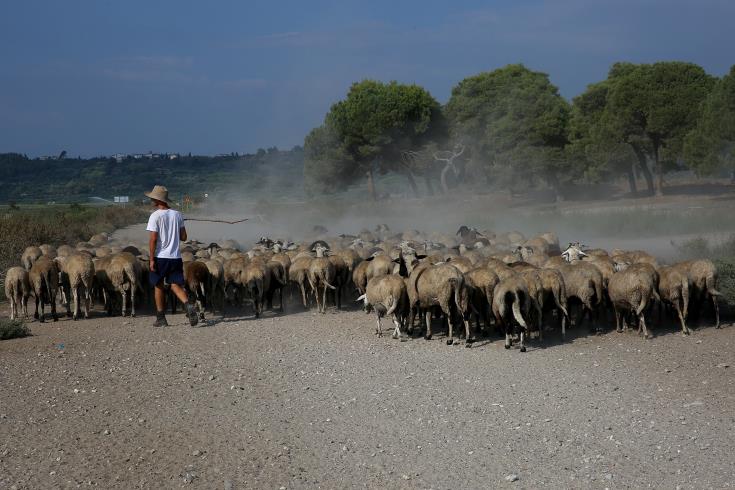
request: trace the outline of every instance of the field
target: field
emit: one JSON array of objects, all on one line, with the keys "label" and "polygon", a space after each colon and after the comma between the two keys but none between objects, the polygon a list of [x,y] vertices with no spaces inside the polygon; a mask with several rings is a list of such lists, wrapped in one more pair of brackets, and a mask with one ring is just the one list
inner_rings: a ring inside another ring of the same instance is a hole
[{"label": "field", "polygon": [[[734,318],[727,310],[722,330],[712,328],[708,317],[690,337],[682,337],[673,322],[653,323],[654,339],[646,341],[633,332],[617,334],[606,319],[604,334],[593,335],[584,327],[571,328],[565,340],[556,331],[546,333],[544,344],[532,340],[527,353],[503,349],[500,337],[485,338],[470,348],[446,345],[443,332],[430,341],[415,337],[403,342],[374,336],[375,320],[352,306],[322,315],[304,310],[286,295],[287,312],[255,320],[247,309],[221,319],[209,315],[205,327],[191,329],[182,314],[168,317],[172,327],[154,330],[149,309],[137,318],[107,318],[98,308],[89,321],[30,322],[32,336],[0,342],[0,488],[492,488],[504,486],[523,488],[729,488],[733,486],[735,437]],[[260,235],[303,237],[317,223],[335,232],[352,232],[384,222],[396,229],[414,227],[452,232],[462,223],[499,230],[515,228],[527,233],[556,229],[562,242],[581,240],[590,246],[645,248],[666,259],[707,255],[720,260],[721,286],[729,301],[735,300],[735,270],[732,265],[733,201],[728,195],[584,203],[510,203],[499,196],[447,201],[397,200],[372,204],[348,202],[275,203],[262,201],[198,209],[198,216],[251,217],[251,222],[238,226],[188,222],[189,235],[204,242],[232,237],[247,246]],[[141,224],[117,230],[115,237],[135,243],[146,237]],[[126,221],[99,215],[109,226],[120,227]]]}]

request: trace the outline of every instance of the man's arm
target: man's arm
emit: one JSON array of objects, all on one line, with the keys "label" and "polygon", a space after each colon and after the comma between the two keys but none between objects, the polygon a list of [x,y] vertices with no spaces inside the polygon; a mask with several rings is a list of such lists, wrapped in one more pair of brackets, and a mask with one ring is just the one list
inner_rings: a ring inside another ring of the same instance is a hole
[{"label": "man's arm", "polygon": [[186,228],[185,227],[181,227],[179,231],[180,231],[180,240],[182,241],[186,241],[188,237],[187,234]]},{"label": "man's arm", "polygon": [[149,260],[150,270],[153,271],[155,270],[155,255],[156,247],[158,236],[158,232],[154,231],[149,231]]}]

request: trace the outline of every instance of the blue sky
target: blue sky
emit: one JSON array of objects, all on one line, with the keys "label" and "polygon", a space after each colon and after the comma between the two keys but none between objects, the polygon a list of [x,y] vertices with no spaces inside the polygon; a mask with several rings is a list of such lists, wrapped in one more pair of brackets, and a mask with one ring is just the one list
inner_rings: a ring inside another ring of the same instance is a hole
[{"label": "blue sky", "polygon": [[0,6],[0,152],[15,151],[35,156],[68,150],[70,156],[152,151],[209,154],[224,152],[254,152],[258,147],[302,145],[304,134],[320,123],[331,104],[343,97],[352,82],[367,78],[423,84],[442,104],[448,99],[452,87],[464,77],[517,62],[547,73],[567,99],[583,91],[586,85],[604,78],[611,63],[618,61],[686,60],[700,64],[710,73],[721,77],[735,61],[735,2],[728,0],[678,0],[434,1],[216,1],[7,0]]}]

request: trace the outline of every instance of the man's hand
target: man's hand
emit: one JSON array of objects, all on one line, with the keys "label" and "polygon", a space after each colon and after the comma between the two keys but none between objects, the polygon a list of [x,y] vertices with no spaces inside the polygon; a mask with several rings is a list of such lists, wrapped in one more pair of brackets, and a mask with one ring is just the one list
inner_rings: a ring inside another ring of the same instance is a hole
[{"label": "man's hand", "polygon": [[155,271],[155,262],[154,258],[150,258],[149,263],[149,267],[150,271]]}]

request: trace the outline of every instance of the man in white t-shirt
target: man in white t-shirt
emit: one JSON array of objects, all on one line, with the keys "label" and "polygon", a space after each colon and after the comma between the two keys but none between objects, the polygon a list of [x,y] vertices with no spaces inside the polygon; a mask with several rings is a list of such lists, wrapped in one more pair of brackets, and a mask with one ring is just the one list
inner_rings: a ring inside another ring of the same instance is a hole
[{"label": "man in white t-shirt", "polygon": [[165,297],[164,280],[168,283],[176,296],[185,306],[191,326],[196,326],[198,322],[198,317],[195,306],[190,304],[184,287],[183,263],[180,252],[180,241],[188,238],[181,213],[170,208],[167,187],[156,185],[151,192],[145,193],[151,200],[156,209],[150,216],[147,227],[149,233],[150,281],[155,289],[155,301],[157,312],[157,318],[154,326],[163,327],[168,325],[165,315]]}]

